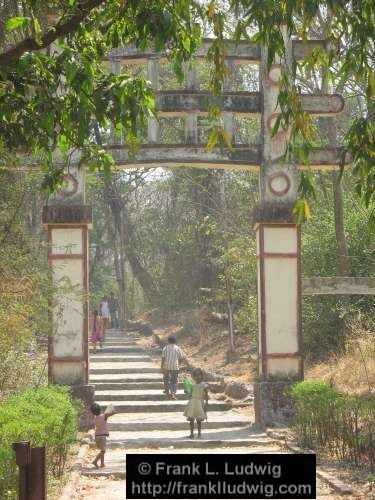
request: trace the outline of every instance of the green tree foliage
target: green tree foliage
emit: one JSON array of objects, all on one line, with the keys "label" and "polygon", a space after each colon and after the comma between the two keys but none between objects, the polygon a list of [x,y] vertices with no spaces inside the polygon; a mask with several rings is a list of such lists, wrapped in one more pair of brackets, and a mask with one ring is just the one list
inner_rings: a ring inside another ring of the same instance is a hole
[{"label": "green tree foliage", "polygon": [[41,175],[12,172],[0,172],[0,400],[21,388],[36,383],[41,380],[44,361],[39,359],[39,352],[46,345],[48,333],[48,301],[51,297],[52,287],[47,264],[47,250],[43,235],[43,229],[41,225],[41,211],[43,199],[38,193],[41,183]]},{"label": "green tree foliage", "polygon": [[[372,310],[374,306],[374,298],[370,296],[360,296],[328,296],[304,297],[303,305],[304,331],[304,339],[307,355],[311,358],[327,357],[344,349],[345,337],[350,331],[340,328],[340,324],[360,320],[365,328],[372,330],[374,326]],[[304,276],[338,276],[338,262],[334,224],[333,197],[329,176],[316,175],[317,183],[320,188],[312,205],[312,216],[309,222],[304,225],[302,233],[302,266]],[[368,231],[369,210],[364,209],[360,204],[354,192],[355,177],[346,175],[344,186],[345,232],[347,241],[349,265],[352,276],[373,276],[375,267],[375,234]]]},{"label": "green tree foliage", "polygon": [[[104,131],[112,123],[131,145],[137,142],[137,124],[144,122],[154,105],[151,91],[141,75],[133,77],[126,73],[119,76],[104,71],[101,62],[111,49],[131,42],[142,49],[149,46],[167,50],[177,76],[181,79],[183,62],[191,57],[201,40],[202,31],[216,37],[207,57],[213,64],[209,88],[215,92],[221,91],[228,71],[225,61],[226,46],[225,38],[230,37],[268,45],[270,59],[283,52],[282,26],[286,26],[288,33],[306,39],[314,36],[313,28],[317,19],[323,22],[328,15],[331,21],[325,32],[328,49],[317,49],[301,64],[311,74],[315,68],[323,68],[326,82],[343,87],[350,81],[364,89],[365,105],[362,115],[352,120],[344,141],[353,158],[358,192],[366,206],[374,207],[374,95],[375,91],[374,54],[375,7],[371,0],[360,2],[349,0],[230,0],[226,2],[211,0],[203,4],[192,0],[133,1],[102,0],[34,1],[18,2],[9,0],[1,3],[3,33],[0,40],[0,136],[2,149],[6,152],[30,151],[46,170],[46,184],[51,187],[61,180],[62,166],[69,162],[71,150],[79,148],[82,161],[98,169],[109,168],[112,162],[111,157],[95,142],[90,125],[92,117]],[[280,100],[283,115],[279,126],[290,125],[294,134],[288,151],[306,160],[309,151],[314,144],[314,133],[311,121],[301,110],[299,93],[288,74],[284,77]],[[302,174],[300,189],[303,197],[311,193],[311,177]],[[61,152],[60,165],[52,158],[55,147]],[[9,165],[10,159],[4,152],[2,162]],[[300,213],[305,211],[306,203],[300,203]]]},{"label": "green tree foliage", "polygon": [[[145,48],[147,43],[153,42],[157,50],[168,44],[177,70],[194,49],[201,31],[192,16],[199,9],[189,2],[179,2],[175,5],[170,2],[109,2],[93,1],[51,2],[25,2],[27,10],[34,24],[33,29],[18,23],[20,16],[9,18],[5,27],[12,37],[18,24],[19,37],[23,39],[9,47],[6,33],[3,42],[3,51],[0,55],[0,107],[2,119],[0,131],[1,147],[7,151],[22,151],[33,154],[35,163],[41,162],[46,169],[45,183],[51,188],[61,180],[62,169],[69,161],[72,150],[79,148],[82,162],[100,169],[107,168],[111,165],[111,157],[97,145],[91,130],[92,117],[102,129],[108,129],[110,124],[132,144],[136,141],[137,128],[153,110],[154,102],[151,91],[142,76],[135,77],[125,74],[116,76],[105,71],[102,65],[102,59],[111,48],[137,41],[137,45]],[[45,15],[50,8],[57,13],[57,22],[50,26]],[[57,167],[52,154],[56,148],[61,152],[60,163]],[[57,43],[51,50],[36,52],[31,51],[49,47],[55,39]],[[35,29],[36,23],[39,27],[37,36]]]}]

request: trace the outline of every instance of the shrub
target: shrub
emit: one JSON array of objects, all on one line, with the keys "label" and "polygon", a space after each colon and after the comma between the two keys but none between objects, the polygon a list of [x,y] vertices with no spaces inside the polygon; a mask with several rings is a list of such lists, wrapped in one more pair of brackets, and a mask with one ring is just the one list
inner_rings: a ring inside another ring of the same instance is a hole
[{"label": "shrub", "polygon": [[351,396],[341,392],[325,382],[317,380],[299,382],[291,388],[291,394],[296,406],[296,420],[295,427],[299,443],[303,446],[314,448],[324,447],[331,455],[341,460],[351,462],[355,464],[368,463],[373,471],[375,455],[374,439],[375,415],[375,399],[373,395]]},{"label": "shrub", "polygon": [[47,377],[46,361],[44,353],[40,353],[35,349],[33,354],[15,349],[11,349],[7,352],[0,354],[0,403],[5,400],[14,395],[29,388],[38,386],[45,385]]},{"label": "shrub", "polygon": [[0,407],[0,498],[10,499],[16,498],[17,486],[17,470],[14,453],[12,449],[12,443],[18,441],[30,441],[33,446],[47,446],[47,457],[48,469],[55,476],[60,476],[64,468],[69,444],[75,439],[78,420],[79,404],[72,400],[68,387],[58,386],[49,386],[36,389],[29,389],[5,401]]}]

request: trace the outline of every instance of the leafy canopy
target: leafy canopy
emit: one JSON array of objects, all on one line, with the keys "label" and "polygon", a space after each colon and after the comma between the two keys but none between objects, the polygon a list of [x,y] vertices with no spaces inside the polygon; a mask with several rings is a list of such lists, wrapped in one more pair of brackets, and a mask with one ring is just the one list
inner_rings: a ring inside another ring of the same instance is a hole
[{"label": "leafy canopy", "polygon": [[[227,72],[225,61],[225,38],[245,39],[268,45],[270,59],[283,52],[281,25],[286,25],[289,33],[306,39],[312,35],[311,28],[316,20],[330,18],[330,24],[325,34],[328,42],[339,50],[315,50],[302,64],[311,72],[316,68],[323,69],[326,84],[342,88],[350,81],[364,92],[364,112],[353,120],[344,139],[345,148],[352,154],[357,181],[357,191],[369,208],[375,204],[375,122],[374,118],[375,100],[374,42],[375,36],[375,3],[371,0],[229,0],[224,1],[162,0],[79,0],[57,1],[31,0],[20,3],[14,0],[0,3],[0,18],[4,19],[0,35],[0,144],[4,164],[12,164],[16,152],[34,153],[35,163],[41,164],[46,172],[46,184],[52,188],[61,180],[63,167],[76,149],[80,151],[81,161],[97,169],[109,169],[112,162],[110,155],[98,144],[91,123],[96,122],[101,130],[108,130],[111,123],[130,145],[138,143],[137,130],[154,111],[153,94],[144,78],[127,74],[115,75],[103,68],[102,59],[112,48],[131,43],[143,49],[150,46],[158,50],[166,49],[178,75],[182,78],[183,62],[189,60],[199,44],[203,33],[216,37],[208,57],[214,64],[211,87],[214,92],[220,92]],[[307,161],[309,151],[314,143],[314,133],[308,116],[302,113],[294,78],[285,77],[280,99],[283,116],[278,126],[291,125],[293,133],[290,149]],[[301,180],[301,192],[304,197],[311,194],[310,176],[304,175]],[[57,165],[52,153],[57,147],[63,160]]]}]

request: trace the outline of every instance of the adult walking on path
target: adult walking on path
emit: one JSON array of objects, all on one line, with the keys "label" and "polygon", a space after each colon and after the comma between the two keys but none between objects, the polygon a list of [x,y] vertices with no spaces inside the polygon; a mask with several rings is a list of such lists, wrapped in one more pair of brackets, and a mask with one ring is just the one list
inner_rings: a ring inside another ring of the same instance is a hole
[{"label": "adult walking on path", "polygon": [[171,335],[168,339],[168,345],[164,347],[162,352],[161,369],[163,373],[164,391],[168,397],[174,400],[176,399],[176,395],[178,383],[179,361],[186,361],[186,357],[182,350],[176,345],[176,338]]},{"label": "adult walking on path", "polygon": [[103,296],[102,301],[100,305],[100,314],[102,318],[103,324],[103,328],[102,326],[103,332],[103,337],[105,336],[106,332],[106,331],[109,327],[110,321],[110,311],[107,296]]},{"label": "adult walking on path", "polygon": [[110,292],[110,297],[108,301],[109,308],[111,319],[111,328],[119,328],[118,313],[119,307],[119,303],[113,292]]}]

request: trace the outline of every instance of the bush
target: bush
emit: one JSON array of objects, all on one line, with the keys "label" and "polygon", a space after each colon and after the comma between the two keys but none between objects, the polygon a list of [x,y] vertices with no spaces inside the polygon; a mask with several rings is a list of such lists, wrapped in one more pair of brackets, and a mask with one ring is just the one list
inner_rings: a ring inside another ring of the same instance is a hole
[{"label": "bush", "polygon": [[296,422],[295,427],[299,442],[303,446],[313,448],[323,447],[333,456],[341,460],[350,462],[355,464],[368,463],[372,471],[375,459],[374,433],[375,423],[375,399],[373,395],[351,396],[341,392],[325,382],[314,380],[301,382],[294,385],[291,390],[291,394],[296,406]]},{"label": "bush", "polygon": [[12,447],[12,443],[18,441],[30,441],[33,446],[47,446],[47,461],[49,470],[56,478],[62,474],[65,464],[69,443],[73,442],[76,435],[80,405],[72,400],[68,387],[58,386],[49,386],[36,389],[29,389],[5,401],[0,407],[0,498],[9,499],[17,498],[17,470],[14,453]]},{"label": "bush", "polygon": [[34,353],[23,352],[22,350],[12,349],[0,355],[0,403],[14,395],[33,387],[46,385],[47,379],[47,362],[44,353],[39,353],[35,348]]}]

